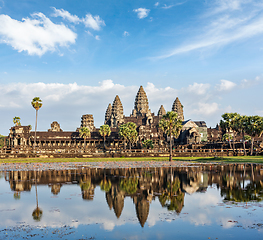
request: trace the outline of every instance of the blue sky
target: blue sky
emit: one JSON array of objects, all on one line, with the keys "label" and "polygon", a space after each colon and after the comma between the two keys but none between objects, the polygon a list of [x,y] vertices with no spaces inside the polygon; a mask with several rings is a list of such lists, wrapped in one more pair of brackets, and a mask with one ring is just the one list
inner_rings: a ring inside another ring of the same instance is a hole
[{"label": "blue sky", "polygon": [[81,115],[89,113],[94,115],[95,123],[97,127],[103,124],[105,111],[108,105],[118,93],[123,104],[125,115],[131,114],[135,97],[140,85],[144,87],[148,97],[151,110],[156,113],[162,103],[166,110],[170,110],[174,100],[178,96],[184,106],[185,118],[195,120],[205,120],[208,126],[214,127],[224,112],[237,112],[248,115],[263,115],[262,98],[263,74],[263,2],[258,0],[218,0],[212,1],[186,0],[150,1],[60,0],[56,1],[22,0],[0,0],[0,113],[1,119],[0,134],[8,134],[14,116],[20,116],[22,125],[34,124],[34,110],[30,104],[32,97],[39,96],[44,102],[39,114],[39,130],[48,130],[52,121],[59,121],[63,130],[75,130],[80,124]]}]

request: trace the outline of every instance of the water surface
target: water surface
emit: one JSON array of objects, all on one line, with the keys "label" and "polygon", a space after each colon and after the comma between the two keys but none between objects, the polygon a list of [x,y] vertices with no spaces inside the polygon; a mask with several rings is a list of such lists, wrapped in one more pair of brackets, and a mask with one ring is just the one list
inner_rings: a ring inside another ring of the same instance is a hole
[{"label": "water surface", "polygon": [[58,239],[168,239],[172,238],[181,239],[263,239],[263,169],[261,165],[244,164],[240,165],[230,164],[232,165],[198,165],[187,167],[106,169],[98,168],[79,168],[68,170],[28,171],[5,171],[0,173],[0,239]]}]

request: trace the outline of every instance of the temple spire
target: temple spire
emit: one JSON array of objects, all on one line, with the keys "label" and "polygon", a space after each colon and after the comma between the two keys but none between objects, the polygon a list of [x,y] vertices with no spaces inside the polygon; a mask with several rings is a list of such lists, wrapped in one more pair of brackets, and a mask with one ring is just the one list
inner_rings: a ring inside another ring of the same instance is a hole
[{"label": "temple spire", "polygon": [[132,114],[133,117],[139,116],[143,116],[144,118],[145,114],[146,114],[150,112],[148,101],[147,95],[146,94],[142,86],[141,85],[137,93],[135,100],[134,108]]},{"label": "temple spire", "polygon": [[183,108],[183,107],[178,97],[177,97],[174,102],[172,107],[172,111],[176,112],[178,115],[178,119],[182,120],[183,121],[184,121]]},{"label": "temple spire", "polygon": [[158,112],[158,116],[161,117],[166,114],[166,112],[163,106],[164,105],[161,105],[159,111]]}]

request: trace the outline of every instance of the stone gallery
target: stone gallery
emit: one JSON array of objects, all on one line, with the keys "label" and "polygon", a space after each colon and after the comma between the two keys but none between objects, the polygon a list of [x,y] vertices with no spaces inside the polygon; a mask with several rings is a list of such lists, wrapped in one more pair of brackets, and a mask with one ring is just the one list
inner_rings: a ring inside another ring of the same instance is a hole
[{"label": "stone gallery", "polygon": [[[161,152],[166,151],[169,143],[169,138],[165,136],[158,126],[160,120],[166,112],[162,104],[160,107],[157,115],[151,112],[147,96],[142,86],[140,86],[135,99],[134,108],[130,116],[124,116],[123,106],[120,98],[117,94],[112,104],[110,103],[106,110],[104,123],[110,126],[111,132],[110,136],[106,137],[106,143],[104,149],[104,139],[99,133],[99,129],[94,126],[93,114],[86,114],[81,117],[81,123],[79,128],[71,132],[62,130],[59,123],[55,121],[51,123],[51,128],[46,131],[37,131],[36,136],[36,151],[40,153],[73,153],[71,154],[82,153],[91,154],[101,152],[106,150],[111,152],[120,151],[125,149],[125,141],[119,136],[118,131],[120,126],[125,123],[132,122],[136,124],[138,136],[137,141],[132,146],[133,151],[140,151],[143,147],[143,141],[147,140],[151,140],[153,144],[153,150]],[[221,139],[221,133],[218,127],[215,129],[207,128],[205,121],[184,120],[184,116],[183,107],[178,97],[176,97],[171,110],[177,113],[179,118],[182,122],[183,126],[179,137],[173,140],[173,145],[194,144],[199,144],[211,141],[217,141]],[[11,127],[9,136],[5,140],[5,147],[1,150],[7,153],[28,153],[32,152],[34,141],[34,131],[31,131],[30,126],[16,126]],[[83,127],[87,127],[90,132],[90,137],[83,139],[78,131]]]}]

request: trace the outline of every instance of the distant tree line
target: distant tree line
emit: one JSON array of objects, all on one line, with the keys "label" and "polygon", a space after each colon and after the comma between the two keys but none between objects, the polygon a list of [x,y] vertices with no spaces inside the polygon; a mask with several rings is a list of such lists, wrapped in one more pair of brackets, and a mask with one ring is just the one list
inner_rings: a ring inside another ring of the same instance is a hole
[{"label": "distant tree line", "polygon": [[[251,140],[251,144],[250,155],[254,154],[253,153],[254,141],[255,137],[261,137],[263,133],[263,117],[257,116],[259,115],[251,116],[241,115],[237,113],[224,113],[222,116],[223,120],[220,120],[220,126],[222,130],[226,132],[223,136],[223,140],[228,140],[230,144],[230,146],[234,151],[235,149],[235,143],[237,135],[239,134],[242,136],[243,142],[243,146],[245,155],[246,155],[245,144],[246,140]],[[233,146],[231,146],[231,139],[233,144]]]}]

